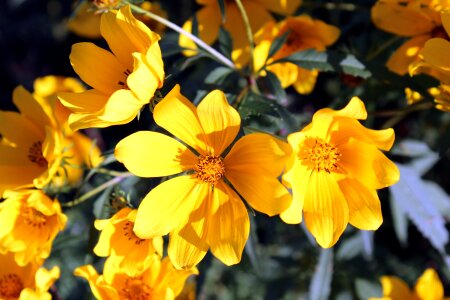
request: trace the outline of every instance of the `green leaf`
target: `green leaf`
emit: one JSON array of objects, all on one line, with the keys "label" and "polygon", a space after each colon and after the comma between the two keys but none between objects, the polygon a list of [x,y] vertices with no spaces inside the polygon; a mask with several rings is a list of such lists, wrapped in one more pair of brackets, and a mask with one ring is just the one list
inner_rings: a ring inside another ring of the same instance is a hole
[{"label": "green leaf", "polygon": [[286,31],[285,33],[280,36],[276,38],[275,38],[270,47],[267,59],[268,59],[274,55],[285,43],[290,33],[290,31]]},{"label": "green leaf", "polygon": [[258,78],[257,82],[260,89],[266,92],[266,91],[274,95],[277,100],[282,101],[286,99],[286,93],[284,89],[281,85],[281,83],[278,78],[275,74],[269,71],[266,71],[266,76]]},{"label": "green leaf", "polygon": [[367,281],[368,280],[358,278],[355,282],[355,287],[356,293],[359,299],[364,300],[368,299],[369,298],[379,298],[383,296],[382,290],[380,285]]},{"label": "green leaf", "polygon": [[363,78],[367,78],[371,76],[371,72],[352,54],[344,54],[329,50],[327,52],[323,52],[312,49],[308,49],[300,52],[296,52],[289,56],[275,61],[270,64],[273,64],[283,62],[289,62],[295,64],[300,67],[311,70],[315,69],[321,71],[330,71],[347,74],[354,76],[358,76]]},{"label": "green leaf", "polygon": [[211,71],[207,76],[205,79],[205,83],[210,84],[221,85],[225,80],[234,70],[231,69],[227,67],[221,66],[219,66]]},{"label": "green leaf", "polygon": [[222,19],[222,23],[225,23],[226,19],[225,5],[225,1],[223,0],[217,0],[218,2],[218,3],[220,10]]},{"label": "green leaf", "polygon": [[333,248],[328,249],[321,249],[319,260],[316,266],[316,270],[310,284],[309,293],[309,300],[328,300],[331,290],[331,285],[333,269]]},{"label": "green leaf", "polygon": [[231,59],[232,48],[233,42],[231,37],[228,31],[226,30],[221,26],[219,29],[219,32],[218,39],[220,51],[228,58]]}]

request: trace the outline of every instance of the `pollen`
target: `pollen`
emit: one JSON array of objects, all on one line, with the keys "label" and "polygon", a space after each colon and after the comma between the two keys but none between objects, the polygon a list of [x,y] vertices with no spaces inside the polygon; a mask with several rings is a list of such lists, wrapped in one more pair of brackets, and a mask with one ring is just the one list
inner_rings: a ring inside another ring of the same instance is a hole
[{"label": "pollen", "polygon": [[144,243],[145,239],[142,239],[137,236],[136,235],[133,230],[134,224],[133,222],[127,221],[123,224],[122,228],[124,237],[129,241],[133,242],[137,245],[140,245],[143,241]]},{"label": "pollen", "polygon": [[35,209],[30,207],[25,207],[27,208],[24,208],[21,214],[25,223],[26,224],[31,226],[40,228],[46,225],[47,223],[47,216]]},{"label": "pollen", "polygon": [[138,278],[128,278],[126,279],[122,288],[119,292],[120,299],[135,300],[145,300],[150,299],[151,294],[152,290],[148,285],[144,283],[140,277],[136,277]]},{"label": "pollen", "polygon": [[331,144],[326,142],[321,139],[317,138],[308,137],[300,144],[299,148],[298,157],[301,161],[303,165],[305,165],[311,169],[319,172],[322,171],[329,173],[337,171],[341,155],[336,147]]},{"label": "pollen", "polygon": [[18,299],[20,295],[20,294],[24,287],[21,279],[18,275],[11,273],[3,275],[0,279],[0,299]]},{"label": "pollen", "polygon": [[198,163],[194,167],[196,174],[197,178],[204,182],[212,184],[216,184],[223,177],[225,173],[225,166],[221,157],[217,156],[213,156],[207,155],[206,156],[200,155],[198,159]]},{"label": "pollen", "polygon": [[41,141],[38,141],[33,143],[30,147],[28,151],[28,155],[27,156],[29,160],[30,161],[37,164],[40,167],[45,167],[49,166],[47,161],[43,155],[42,149],[42,145]]}]

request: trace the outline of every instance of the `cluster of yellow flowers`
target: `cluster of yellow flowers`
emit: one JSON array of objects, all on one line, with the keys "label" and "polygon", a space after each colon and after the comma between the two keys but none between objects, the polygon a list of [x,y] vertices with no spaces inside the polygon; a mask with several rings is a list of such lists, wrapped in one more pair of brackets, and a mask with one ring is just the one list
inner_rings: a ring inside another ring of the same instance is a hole
[{"label": "cluster of yellow flowers", "polygon": [[[136,209],[127,206],[117,210],[111,218],[95,221],[95,228],[102,232],[93,253],[106,259],[101,276],[92,265],[79,266],[73,273],[87,280],[96,299],[173,299],[181,293],[188,276],[198,274],[197,266],[209,251],[227,266],[239,263],[250,232],[249,207],[268,216],[279,216],[286,224],[299,224],[304,219],[306,226],[321,247],[328,248],[336,244],[349,223],[362,230],[377,230],[383,221],[377,190],[395,184],[399,179],[399,169],[381,152],[390,150],[394,142],[394,129],[370,130],[358,121],[368,118],[364,103],[357,97],[352,98],[345,107],[339,110],[324,108],[315,113],[310,124],[287,136],[287,141],[266,133],[243,134],[240,115],[221,90],[212,90],[196,106],[182,94],[177,84],[163,97],[159,95],[165,79],[164,65],[159,44],[160,36],[132,14],[130,6],[120,6],[118,1],[98,1],[104,12],[88,23],[97,26],[110,51],[88,42],[74,44],[69,58],[74,70],[91,89],[87,89],[75,79],[50,76],[36,79],[33,95],[20,86],[13,92],[13,101],[21,113],[0,111],[0,195],[4,199],[0,205],[0,299],[18,299],[49,298],[48,289],[59,276],[58,266],[49,271],[40,267],[50,254],[53,241],[58,233],[64,229],[67,220],[55,195],[79,185],[85,169],[98,166],[102,161],[99,149],[92,140],[77,130],[89,128],[100,128],[128,123],[137,117],[145,105],[152,103],[154,121],[166,134],[155,131],[138,131],[121,140],[115,147],[114,155],[133,175],[146,178],[164,177],[163,181],[149,192]],[[302,1],[250,1],[243,3],[250,21],[255,47],[240,32],[245,26],[235,1],[224,1],[227,18],[223,25],[218,0],[204,0],[196,18],[199,38],[210,44],[217,40],[220,24],[229,31],[233,40],[232,59],[239,69],[251,64],[256,75],[265,76],[268,70],[277,76],[283,88],[293,86],[299,94],[308,94],[314,89],[318,70],[307,70],[289,62],[277,62],[303,49],[324,50],[339,38],[340,29],[306,15],[287,17],[276,24],[269,11],[289,16]],[[388,67],[399,74],[426,72],[442,81],[437,98],[439,109],[449,109],[450,87],[449,41],[450,17],[443,0],[399,1],[379,0],[372,10],[374,23],[379,27],[396,34],[411,37],[389,60]],[[182,34],[179,41],[187,56],[196,54],[197,45]],[[80,15],[69,25],[81,33],[86,16]],[[269,57],[273,41],[285,35],[286,42]],[[192,18],[182,26],[187,31],[193,31]],[[163,237],[167,234],[169,239],[165,258]],[[412,11],[425,21],[418,23]],[[384,285],[397,281],[384,278]],[[391,17],[395,12],[406,18]]]}]

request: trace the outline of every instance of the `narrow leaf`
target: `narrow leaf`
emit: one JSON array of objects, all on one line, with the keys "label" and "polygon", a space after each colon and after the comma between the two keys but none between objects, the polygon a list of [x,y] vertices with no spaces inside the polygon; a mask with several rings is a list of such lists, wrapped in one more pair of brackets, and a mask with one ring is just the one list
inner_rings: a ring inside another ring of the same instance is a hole
[{"label": "narrow leaf", "polygon": [[229,74],[230,75],[233,71],[233,70],[227,67],[219,66],[209,73],[205,79],[205,83],[219,85],[223,83]]},{"label": "narrow leaf", "polygon": [[218,2],[218,3],[220,10],[222,19],[222,23],[225,23],[226,19],[225,5],[225,1],[223,0],[217,0]]},{"label": "narrow leaf", "polygon": [[331,285],[333,269],[333,249],[331,248],[329,249],[321,249],[319,260],[315,271],[314,275],[310,284],[309,293],[309,300],[324,300],[328,299],[331,291]]},{"label": "narrow leaf", "polygon": [[368,281],[367,280],[358,278],[355,282],[355,287],[356,293],[359,299],[362,300],[366,300],[373,297],[375,298],[379,298],[383,295],[381,286],[378,284],[373,283]]},{"label": "narrow leaf", "polygon": [[270,47],[267,59],[271,58],[277,51],[281,49],[281,48],[285,43],[290,33],[290,31],[286,31],[285,33],[280,36],[276,38],[275,38]]},{"label": "narrow leaf", "polygon": [[231,59],[231,57],[233,42],[229,32],[222,27],[220,27],[219,30],[219,34],[218,38],[219,46],[220,50],[226,57]]}]

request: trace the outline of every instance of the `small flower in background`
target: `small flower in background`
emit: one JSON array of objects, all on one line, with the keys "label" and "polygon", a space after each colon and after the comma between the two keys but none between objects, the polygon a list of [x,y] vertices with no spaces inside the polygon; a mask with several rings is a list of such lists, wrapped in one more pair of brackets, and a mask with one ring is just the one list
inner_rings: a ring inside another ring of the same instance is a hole
[{"label": "small flower in background", "polygon": [[22,266],[34,261],[40,263],[50,255],[53,241],[58,233],[63,230],[67,221],[66,215],[61,212],[61,208],[59,202],[51,199],[40,190],[29,190],[11,191],[7,190],[3,195],[5,199],[0,205],[0,253],[13,252],[17,263]]},{"label": "small flower in background", "polygon": [[[288,62],[271,64],[272,62],[287,57],[292,54],[299,51],[309,49],[315,49],[319,51],[324,51],[329,46],[335,43],[339,37],[340,31],[337,27],[327,24],[320,20],[314,19],[306,15],[295,17],[289,17],[277,24],[270,22],[265,25],[255,36],[255,43],[257,44],[254,54],[254,66],[257,71],[262,69],[266,64],[266,69],[274,73],[278,78],[283,88],[293,85],[297,92],[301,94],[307,94],[311,93],[315,85],[318,74],[318,70],[309,70],[299,67],[294,64]],[[274,40],[287,32],[289,32],[285,43],[272,57],[268,59],[269,50]],[[264,75],[264,70],[260,73]]]},{"label": "small flower in background", "polygon": [[160,236],[152,239],[142,239],[136,236],[133,229],[137,211],[130,208],[123,208],[111,218],[106,220],[95,220],[95,228],[101,231],[98,242],[94,249],[94,253],[99,256],[105,257],[109,256],[110,263],[114,264],[124,273],[130,276],[136,276],[140,274],[149,267],[155,258],[160,259],[163,252],[163,240]]},{"label": "small flower in background", "polygon": [[363,103],[359,98],[354,97],[345,108],[336,111],[328,108],[319,110],[314,114],[312,123],[299,132],[288,135],[288,140],[293,149],[290,165],[287,171],[283,176],[283,180],[292,188],[293,198],[291,206],[280,215],[283,221],[292,224],[300,223],[302,219],[302,210],[308,230],[312,233],[319,245],[325,248],[333,246],[338,240],[348,223],[362,230],[376,230],[383,222],[380,203],[376,190],[392,185],[399,180],[399,169],[379,149],[388,150],[392,147],[394,140],[394,133],[393,129],[377,130],[367,129],[356,120],[365,120],[368,116]]},{"label": "small flower in background", "polygon": [[69,128],[68,119],[71,112],[65,107],[61,103],[57,97],[57,93],[68,92],[73,92],[77,93],[86,91],[84,87],[79,80],[69,77],[53,76],[38,77],[34,82],[34,90],[33,95],[42,107],[47,115],[54,125],[54,127],[61,131],[63,135],[64,159],[62,167],[64,170],[55,175],[52,181],[53,188],[61,188],[66,184],[73,186],[79,183],[82,178],[83,172],[83,167],[91,168],[97,166],[103,161],[100,150],[90,138],[79,132],[74,132]]},{"label": "small flower in background", "polygon": [[55,281],[59,278],[60,274],[59,268],[55,266],[50,270],[43,268],[39,268],[39,265],[34,262],[21,266],[17,264],[12,253],[8,253],[6,254],[0,254],[0,299],[5,299],[10,300],[14,299],[23,300],[38,299],[47,300],[52,298],[51,294],[48,291]]},{"label": "small flower in background", "polygon": [[132,15],[129,6],[124,6],[118,11],[110,11],[102,15],[100,29],[112,52],[107,51],[91,43],[78,43],[73,45],[70,60],[75,71],[81,79],[93,88],[81,93],[60,93],[59,97],[61,101],[72,113],[69,117],[69,123],[72,130],[93,127],[105,127],[113,125],[128,123],[136,117],[144,105],[149,103],[157,89],[162,87],[164,76],[163,62],[158,42],[160,37]]},{"label": "small flower in background", "polygon": [[226,150],[235,139],[240,129],[241,120],[237,111],[229,105],[223,92],[216,90],[209,93],[201,102],[197,108],[180,93],[178,85],[154,108],[154,119],[157,124],[179,138],[183,143],[158,132],[143,131],[132,134],[118,143],[115,152],[116,158],[135,175],[145,177],[168,176],[188,172],[183,175],[167,180],[149,192],[139,206],[134,229],[135,233],[142,238],[148,238],[170,234],[168,254],[176,268],[190,268],[200,263],[210,247],[213,254],[225,264],[230,265],[240,262],[243,249],[248,237],[250,224],[247,210],[239,195],[227,183],[231,184],[253,208],[270,216],[278,214],[289,206],[291,199],[290,194],[276,178],[281,174],[290,151],[289,145],[267,134],[258,133],[246,135],[238,140],[227,154]]},{"label": "small flower in background", "polygon": [[[225,19],[222,23],[222,14],[217,0],[197,0],[198,4],[205,5],[195,15],[198,26],[198,37],[209,44],[214,43],[218,37],[219,31],[219,27],[222,26],[229,32],[233,41],[233,48],[232,57],[237,66],[243,66],[247,64],[250,58],[249,53],[249,46],[247,38],[245,34],[245,25],[235,1],[224,1],[225,7]],[[251,1],[241,1],[248,16],[253,34],[263,27],[265,23],[274,20],[270,12],[272,12],[283,15],[290,15],[298,8],[302,1],[300,0],[288,0],[290,1],[274,0],[270,1],[264,0],[255,0]],[[195,50],[197,47],[195,43],[184,35],[180,35],[178,44],[182,47]],[[183,26],[186,31],[192,32],[193,21],[191,17]],[[184,54],[190,56],[198,52],[186,50]]]},{"label": "small flower in background", "polygon": [[437,37],[449,38],[443,26],[439,12],[450,8],[450,4],[446,1],[418,0],[398,1],[382,0],[378,0],[371,10],[371,17],[374,24],[379,28],[385,31],[401,36],[409,38],[406,42],[395,51],[387,62],[388,69],[400,75],[406,74],[411,64],[420,60],[419,53],[429,39]]},{"label": "small flower in background", "polygon": [[38,188],[42,188],[50,183],[53,178],[60,170],[63,153],[62,137],[61,132],[53,127],[52,121],[47,115],[36,99],[33,98],[31,94],[22,87],[17,87],[13,93],[13,101],[21,113],[4,111],[0,111],[0,138],[2,141],[0,144],[0,195],[7,189],[11,189],[34,186]]},{"label": "small flower in background", "polygon": [[167,257],[162,260],[155,259],[148,269],[138,276],[129,276],[123,272],[121,268],[117,268],[116,265],[111,263],[110,259],[107,259],[104,265],[103,275],[99,275],[92,265],[87,265],[76,268],[74,274],[88,280],[93,294],[96,299],[106,300],[133,299],[158,299],[173,300],[181,293],[186,280],[189,276],[199,274],[196,268],[185,270],[178,270],[173,267],[169,259]]},{"label": "small flower in background", "polygon": [[[101,7],[95,5],[94,1],[83,1],[75,8],[74,15],[69,20],[67,24],[69,30],[80,36],[93,39],[101,38],[100,25],[101,14],[111,9],[115,9],[118,3],[113,3],[119,1],[114,1],[106,7],[105,6]],[[154,2],[144,1],[138,5],[144,9],[167,19],[167,14],[160,4]],[[149,27],[153,31],[159,34],[162,34],[165,28],[163,25],[143,16],[138,16],[137,18]]]},{"label": "small flower in background", "polygon": [[382,276],[381,280],[383,291],[383,298],[369,298],[369,300],[406,300],[410,299],[419,300],[439,300],[450,299],[450,298],[444,298],[444,291],[443,286],[435,270],[430,268],[425,270],[423,274],[419,277],[413,290],[411,290],[405,282],[399,278],[394,276]]}]

